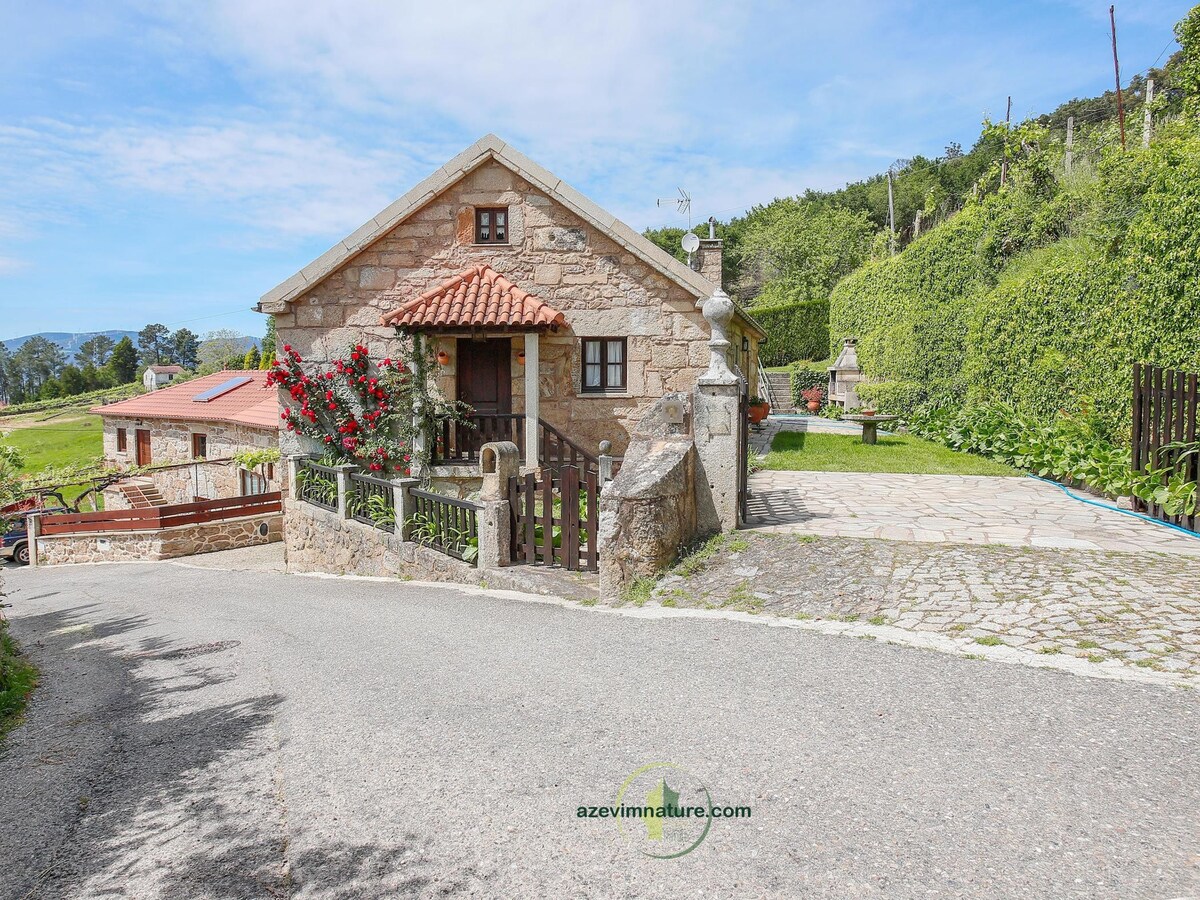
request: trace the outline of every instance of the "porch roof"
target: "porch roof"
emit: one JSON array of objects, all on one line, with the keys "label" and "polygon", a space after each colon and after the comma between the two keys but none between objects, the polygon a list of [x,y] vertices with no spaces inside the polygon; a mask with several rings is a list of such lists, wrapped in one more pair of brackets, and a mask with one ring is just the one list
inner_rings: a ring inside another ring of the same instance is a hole
[{"label": "porch roof", "polygon": [[382,316],[380,324],[416,330],[453,329],[465,328],[526,329],[556,329],[566,325],[565,315],[534,295],[523,290],[485,264],[468,269]]}]

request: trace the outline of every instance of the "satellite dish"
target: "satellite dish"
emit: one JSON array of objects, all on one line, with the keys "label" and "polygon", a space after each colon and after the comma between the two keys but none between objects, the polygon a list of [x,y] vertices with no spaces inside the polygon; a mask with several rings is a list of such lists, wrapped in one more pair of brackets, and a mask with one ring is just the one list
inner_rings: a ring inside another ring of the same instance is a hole
[{"label": "satellite dish", "polygon": [[682,237],[682,249],[689,254],[694,252],[700,247],[700,240],[696,234],[689,232]]}]

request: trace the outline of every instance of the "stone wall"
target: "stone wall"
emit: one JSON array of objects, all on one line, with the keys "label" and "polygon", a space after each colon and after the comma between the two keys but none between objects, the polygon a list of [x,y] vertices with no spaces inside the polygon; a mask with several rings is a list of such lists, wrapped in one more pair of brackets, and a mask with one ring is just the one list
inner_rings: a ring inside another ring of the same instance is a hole
[{"label": "stone wall", "polygon": [[342,519],[335,513],[303,502],[285,498],[285,559],[288,572],[318,572],[479,584],[482,580],[477,569],[473,566],[410,541],[403,541],[399,536],[350,519]]},{"label": "stone wall", "polygon": [[[513,411],[523,411],[524,378],[537,377],[542,417],[595,453],[601,440],[611,440],[618,455],[625,448],[630,431],[646,407],[665,392],[690,389],[707,366],[709,329],[692,295],[500,164],[489,161],[291,303],[289,311],[275,314],[280,343],[293,345],[309,363],[323,364],[342,355],[349,344],[361,340],[379,357],[398,352],[393,329],[378,326],[381,315],[472,266],[485,263],[566,314],[568,329],[541,337],[539,371],[528,374],[518,359],[523,340],[512,334]],[[622,394],[590,395],[580,393],[580,341],[581,337],[628,337],[628,390]],[[473,217],[476,206],[508,206],[510,218],[509,245],[474,245]],[[453,358],[438,374],[439,385],[453,397],[455,342],[443,337],[441,344]],[[304,451],[286,431],[282,436],[284,453]]]},{"label": "stone wall", "polygon": [[283,537],[282,517],[276,513],[200,524],[178,526],[150,531],[72,534],[38,537],[38,565],[56,565],[78,563],[160,560],[280,541]]},{"label": "stone wall", "polygon": [[[632,439],[624,462],[616,478],[604,487],[600,502],[599,548],[602,598],[615,599],[638,577],[654,577],[670,566],[685,548],[697,539],[700,527],[697,516],[697,451],[690,431],[691,407],[689,395],[675,393],[649,409]],[[671,424],[665,414],[664,401],[682,402],[689,411],[682,424]]]},{"label": "stone wall", "polygon": [[[265,449],[277,447],[279,428],[264,429],[225,423],[159,419],[130,419],[105,416],[103,420],[103,457],[122,468],[134,466],[136,462],[136,429],[150,430],[151,463],[184,463],[192,460],[192,434],[203,434],[206,438],[206,458],[216,460],[228,459],[238,452],[248,449]],[[126,451],[117,451],[117,428],[126,428]],[[231,493],[211,495],[216,496],[237,496],[236,490]]]}]

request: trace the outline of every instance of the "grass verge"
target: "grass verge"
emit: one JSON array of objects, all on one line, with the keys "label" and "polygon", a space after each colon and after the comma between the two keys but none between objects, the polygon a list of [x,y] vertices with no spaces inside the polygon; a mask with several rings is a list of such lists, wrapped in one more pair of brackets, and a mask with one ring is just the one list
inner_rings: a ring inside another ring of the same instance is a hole
[{"label": "grass verge", "polygon": [[15,725],[24,708],[27,699],[37,682],[37,670],[29,660],[20,654],[16,645],[8,631],[8,622],[0,616],[0,738]]},{"label": "grass verge", "polygon": [[898,474],[938,474],[1016,476],[1020,474],[1017,470],[977,455],[958,452],[938,444],[908,435],[880,436],[876,445],[864,445],[857,435],[791,432],[781,432],[773,439],[771,451],[762,461],[762,469],[773,470],[887,473]]}]

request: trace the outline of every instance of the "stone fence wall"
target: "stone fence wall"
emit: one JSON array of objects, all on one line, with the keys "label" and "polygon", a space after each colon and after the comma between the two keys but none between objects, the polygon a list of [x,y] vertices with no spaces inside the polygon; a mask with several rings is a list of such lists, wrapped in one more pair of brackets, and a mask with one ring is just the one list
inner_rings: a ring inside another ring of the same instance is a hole
[{"label": "stone fence wall", "polygon": [[35,544],[35,564],[40,566],[79,563],[161,560],[280,541],[283,537],[282,517],[278,512],[198,524],[184,525],[145,531],[124,531],[45,535],[37,536]]}]

